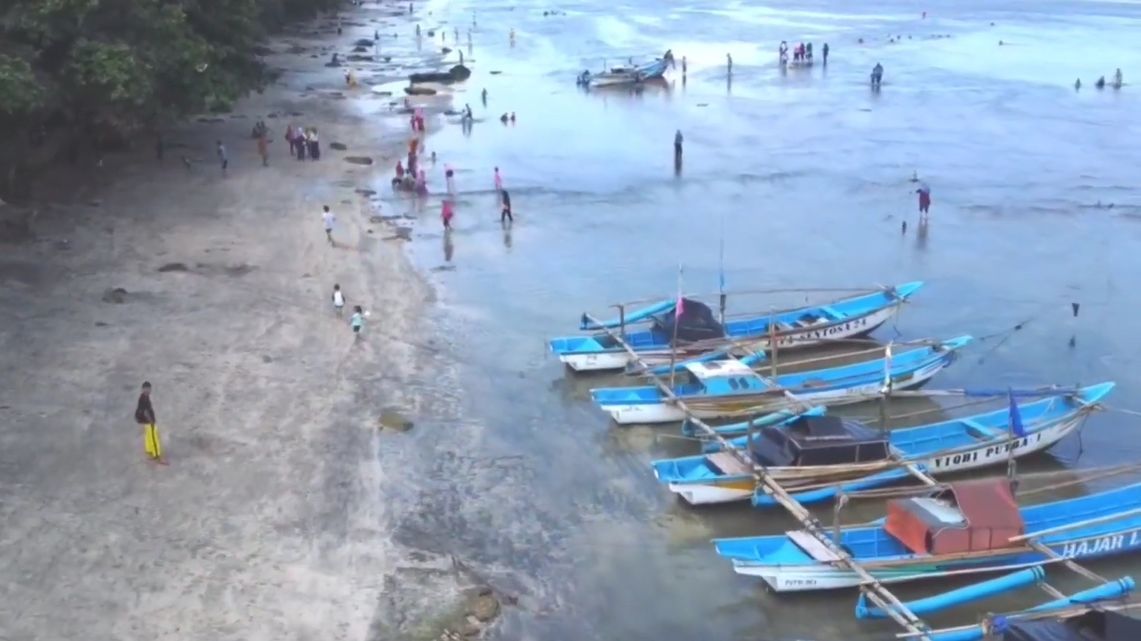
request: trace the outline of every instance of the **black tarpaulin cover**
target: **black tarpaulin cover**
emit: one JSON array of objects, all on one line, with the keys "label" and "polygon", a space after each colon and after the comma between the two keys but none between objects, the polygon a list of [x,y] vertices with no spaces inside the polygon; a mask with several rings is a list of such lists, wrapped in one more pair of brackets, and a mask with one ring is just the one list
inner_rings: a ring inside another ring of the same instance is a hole
[{"label": "black tarpaulin cover", "polygon": [[1050,620],[1019,622],[1011,622],[1003,636],[1003,641],[1141,641],[1141,620],[1116,612],[1091,611],[1085,614],[1062,622]]}]

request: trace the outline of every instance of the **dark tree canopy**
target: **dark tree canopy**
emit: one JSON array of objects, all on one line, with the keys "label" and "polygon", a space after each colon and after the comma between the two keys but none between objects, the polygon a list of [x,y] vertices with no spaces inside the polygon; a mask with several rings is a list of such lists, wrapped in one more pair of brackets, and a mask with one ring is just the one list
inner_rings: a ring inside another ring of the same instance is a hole
[{"label": "dark tree canopy", "polygon": [[12,143],[8,150],[33,145],[60,131],[105,131],[122,133],[194,112],[225,109],[237,98],[266,81],[265,70],[256,53],[260,41],[277,26],[339,6],[339,0],[6,0],[0,3],[0,135]]}]

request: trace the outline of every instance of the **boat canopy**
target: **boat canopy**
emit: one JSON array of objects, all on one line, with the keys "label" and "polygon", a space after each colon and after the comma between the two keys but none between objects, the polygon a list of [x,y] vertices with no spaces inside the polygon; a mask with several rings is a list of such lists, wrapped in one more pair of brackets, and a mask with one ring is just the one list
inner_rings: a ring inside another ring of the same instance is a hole
[{"label": "boat canopy", "polygon": [[1114,611],[1092,610],[1086,613],[1064,621],[1051,620],[1029,621],[1011,621],[1003,634],[1003,641],[1136,641],[1141,638],[1141,620]]},{"label": "boat canopy", "polygon": [[685,368],[700,381],[706,381],[712,379],[737,377],[758,378],[756,374],[750,367],[735,359],[686,363]]},{"label": "boat canopy", "polygon": [[656,328],[666,336],[672,337],[674,333],[674,324],[678,322],[676,333],[678,343],[724,338],[726,334],[724,327],[719,323],[710,307],[699,301],[687,298],[683,298],[682,312],[680,316],[675,313],[676,309],[672,308],[653,317]]},{"label": "boat canopy", "polygon": [[834,416],[801,416],[784,427],[764,427],[752,441],[751,450],[754,458],[764,466],[808,466],[848,464],[888,459],[891,452],[889,443],[885,434],[872,430],[857,422],[844,420]]},{"label": "boat canopy", "polygon": [[948,489],[938,493],[934,496],[893,500],[889,502],[885,530],[914,553],[939,555],[1017,547],[1019,543],[1011,543],[1008,539],[1024,534],[1025,526],[1009,480],[1005,479],[984,479],[952,483]]}]

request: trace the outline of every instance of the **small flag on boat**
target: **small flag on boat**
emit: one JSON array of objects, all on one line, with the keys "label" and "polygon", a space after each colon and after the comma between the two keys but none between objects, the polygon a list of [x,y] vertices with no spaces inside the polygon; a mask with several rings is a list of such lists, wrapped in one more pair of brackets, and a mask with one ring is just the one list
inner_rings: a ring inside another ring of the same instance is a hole
[{"label": "small flag on boat", "polygon": [[1021,438],[1025,436],[1025,431],[1018,406],[1012,390],[1009,393],[1009,399],[1010,405],[1009,414],[1010,432],[1017,438]]}]

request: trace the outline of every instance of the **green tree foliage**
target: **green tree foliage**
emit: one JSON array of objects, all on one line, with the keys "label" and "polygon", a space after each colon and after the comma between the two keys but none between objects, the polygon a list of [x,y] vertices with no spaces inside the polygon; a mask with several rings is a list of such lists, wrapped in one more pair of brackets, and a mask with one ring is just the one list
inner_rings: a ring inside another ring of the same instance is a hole
[{"label": "green tree foliage", "polygon": [[264,82],[265,70],[255,52],[270,28],[338,6],[338,0],[1,0],[0,5],[0,135],[11,141],[35,123],[41,133],[44,128],[125,132],[188,113],[225,108],[244,93]]}]

